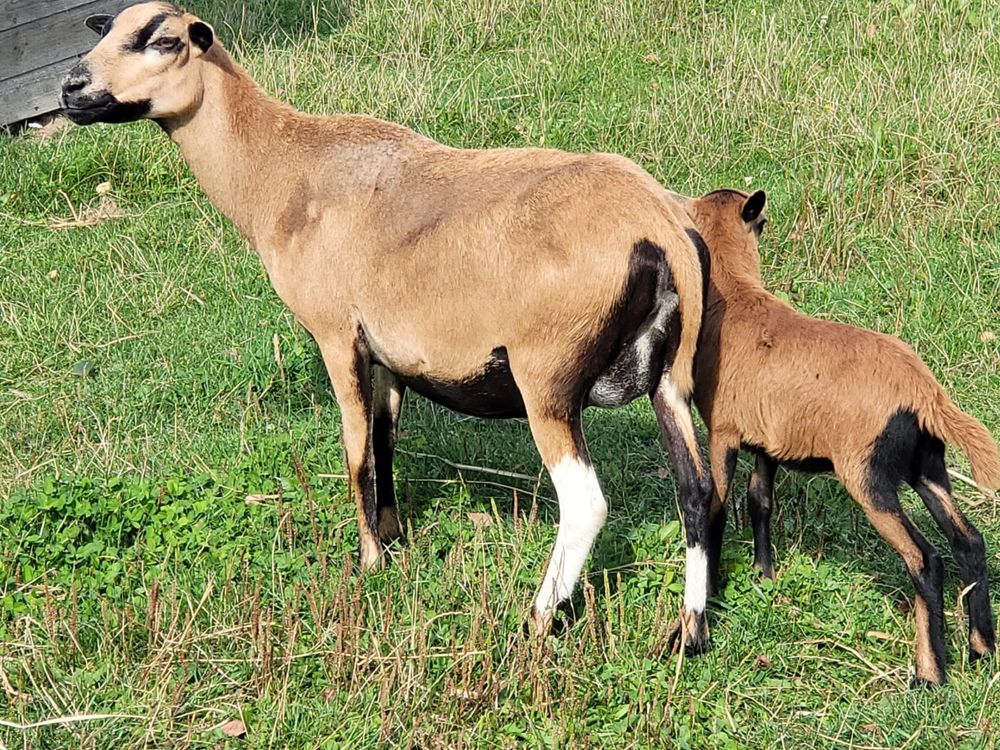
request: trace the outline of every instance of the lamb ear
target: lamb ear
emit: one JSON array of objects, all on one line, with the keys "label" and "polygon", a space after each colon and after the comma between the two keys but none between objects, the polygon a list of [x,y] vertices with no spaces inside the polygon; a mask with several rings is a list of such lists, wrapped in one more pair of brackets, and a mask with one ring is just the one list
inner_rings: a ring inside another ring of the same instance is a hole
[{"label": "lamb ear", "polygon": [[766,193],[762,190],[758,190],[748,197],[743,206],[741,212],[742,219],[748,224],[754,222],[762,213],[764,209],[766,201]]},{"label": "lamb ear", "polygon": [[199,48],[203,53],[208,51],[214,41],[214,32],[211,26],[201,21],[194,21],[188,28],[189,35],[191,42]]},{"label": "lamb ear", "polygon": [[112,20],[112,16],[107,14],[97,14],[88,16],[85,20],[85,25],[94,32],[102,36],[106,35],[106,31],[110,26],[110,21]]}]

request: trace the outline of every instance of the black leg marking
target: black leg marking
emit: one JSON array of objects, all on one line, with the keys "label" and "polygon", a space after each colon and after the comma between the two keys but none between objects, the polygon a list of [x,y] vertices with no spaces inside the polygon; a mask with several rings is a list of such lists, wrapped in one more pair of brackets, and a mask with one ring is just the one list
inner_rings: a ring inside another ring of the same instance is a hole
[{"label": "black leg marking", "polygon": [[749,481],[747,495],[748,508],[754,534],[754,565],[765,577],[774,578],[770,525],[773,507],[773,484],[776,467],[776,461],[758,452],[754,470]]},{"label": "black leg marking", "polygon": [[665,376],[652,396],[653,406],[661,431],[662,438],[673,463],[684,520],[688,551],[688,560],[685,572],[685,598],[680,621],[671,638],[671,643],[684,631],[686,652],[697,653],[707,650],[709,643],[709,632],[705,610],[711,575],[711,563],[708,553],[714,523],[724,522],[725,518],[721,508],[712,515],[714,488],[710,473],[701,466],[687,404],[680,400]]},{"label": "black leg marking", "polygon": [[708,545],[709,575],[709,594],[717,594],[721,589],[721,553],[727,517],[727,512],[725,503],[714,503],[710,510],[708,524]]},{"label": "black leg marking", "polygon": [[914,488],[946,537],[956,562],[963,587],[972,587],[965,596],[965,606],[968,612],[970,660],[976,660],[995,651],[995,629],[989,594],[985,545],[981,533],[968,520],[954,502],[951,485],[944,462],[944,444],[939,440],[925,435],[919,453],[919,469]]},{"label": "black leg marking", "polygon": [[946,664],[944,641],[943,564],[937,551],[924,537],[904,513],[895,492],[891,495],[882,495],[879,500],[880,509],[866,509],[869,518],[877,530],[894,548],[903,560],[915,588],[916,652],[917,671],[915,680],[936,684],[944,684]]},{"label": "black leg marking", "polygon": [[384,544],[403,537],[403,530],[399,519],[394,486],[393,459],[397,436],[397,426],[405,388],[389,371],[380,366],[375,366],[373,373],[373,421],[372,436],[375,471],[377,527],[380,541]]},{"label": "black leg marking", "polygon": [[375,466],[375,489],[377,509],[379,536],[383,543],[389,542],[403,535],[399,521],[394,487],[393,462],[395,439],[390,417],[384,416],[375,416],[373,423],[373,447]]},{"label": "black leg marking", "polygon": [[739,449],[739,442],[717,432],[711,433],[709,441],[710,466],[714,487],[709,514],[707,552],[708,556],[710,593],[717,593],[721,587],[721,553],[726,521],[726,506],[728,493],[735,470]]},{"label": "black leg marking", "polygon": [[[357,403],[363,411],[364,417],[368,425],[366,439],[361,451],[354,451],[345,446],[348,451],[348,470],[354,477],[355,491],[361,494],[359,504],[363,509],[364,522],[368,532],[375,540],[379,540],[377,506],[372,447],[370,441],[373,418],[372,397],[372,380],[371,365],[363,333],[359,328],[358,337],[355,341],[352,374],[355,383]],[[364,563],[366,556],[363,550],[362,557]]]},{"label": "black leg marking", "polygon": [[915,587],[916,653],[916,681],[944,684],[946,664],[944,642],[943,565],[937,550],[928,542],[905,514],[899,501],[898,488],[903,480],[912,480],[922,434],[913,411],[901,410],[891,418],[873,446],[867,474],[860,487],[848,477],[843,477],[845,484],[862,506],[873,525],[901,556]]}]

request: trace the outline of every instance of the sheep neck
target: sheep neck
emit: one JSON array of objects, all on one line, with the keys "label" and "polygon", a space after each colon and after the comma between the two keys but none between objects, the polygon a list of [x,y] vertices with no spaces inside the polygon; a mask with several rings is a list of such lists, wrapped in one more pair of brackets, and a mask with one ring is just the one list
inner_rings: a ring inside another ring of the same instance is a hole
[{"label": "sheep neck", "polygon": [[735,294],[753,293],[763,291],[759,263],[755,258],[744,256],[738,253],[734,253],[726,256],[723,260],[713,259],[711,270],[712,283],[718,296],[725,297]]},{"label": "sheep neck", "polygon": [[203,99],[190,114],[160,123],[175,142],[209,200],[248,238],[258,251],[262,250],[260,241],[275,202],[284,190],[290,163],[294,163],[293,146],[290,137],[294,120],[307,117],[268,97],[245,71],[217,43],[202,60]]}]

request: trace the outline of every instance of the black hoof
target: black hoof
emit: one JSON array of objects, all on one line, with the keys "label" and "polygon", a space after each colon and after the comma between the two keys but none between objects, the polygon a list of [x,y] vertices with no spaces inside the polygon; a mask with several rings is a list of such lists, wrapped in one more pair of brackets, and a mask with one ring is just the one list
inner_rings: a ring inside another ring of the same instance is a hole
[{"label": "black hoof", "polygon": [[667,648],[666,653],[674,653],[679,645],[679,641],[683,632],[684,640],[684,650],[685,656],[694,656],[706,652],[710,647],[710,639],[705,612],[697,613],[682,611],[671,627],[667,637]]},{"label": "black hoof", "polygon": [[759,571],[761,577],[775,580],[776,577],[774,571],[773,566],[765,563],[755,562],[753,567]]},{"label": "black hoof", "polygon": [[986,627],[981,629],[977,627],[970,627],[969,636],[969,640],[970,654],[969,659],[970,663],[993,655],[996,648],[995,632],[992,626],[992,617],[991,615]]},{"label": "black hoof", "polygon": [[969,654],[969,663],[976,663],[994,656],[994,651],[990,650],[985,652],[980,652],[970,647]]},{"label": "black hoof", "polygon": [[555,610],[546,618],[540,615],[532,608],[531,615],[522,623],[522,631],[525,637],[546,637],[550,635],[558,637],[564,634],[569,629],[569,616],[567,612],[568,606],[565,602],[557,606]]},{"label": "black hoof", "polygon": [[695,656],[704,653],[709,650],[711,646],[709,630],[705,613],[701,612],[696,614],[694,618],[694,627],[693,632],[689,632],[685,645],[685,656]]}]

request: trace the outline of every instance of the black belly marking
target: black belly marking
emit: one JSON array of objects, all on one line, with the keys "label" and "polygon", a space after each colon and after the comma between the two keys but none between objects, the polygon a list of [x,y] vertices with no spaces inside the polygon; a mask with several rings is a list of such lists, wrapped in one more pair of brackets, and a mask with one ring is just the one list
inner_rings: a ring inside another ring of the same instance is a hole
[{"label": "black belly marking", "polygon": [[462,381],[444,381],[426,377],[399,377],[404,384],[421,395],[450,409],[473,416],[488,418],[513,418],[526,416],[524,402],[510,370],[506,347],[497,347],[492,352],[482,371],[473,377]]},{"label": "black belly marking", "polygon": [[823,457],[808,457],[800,459],[782,459],[775,457],[759,446],[743,442],[741,448],[746,451],[765,456],[784,468],[806,473],[821,473],[834,471],[834,467],[830,459]]}]

